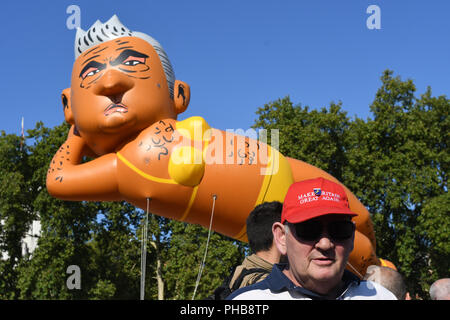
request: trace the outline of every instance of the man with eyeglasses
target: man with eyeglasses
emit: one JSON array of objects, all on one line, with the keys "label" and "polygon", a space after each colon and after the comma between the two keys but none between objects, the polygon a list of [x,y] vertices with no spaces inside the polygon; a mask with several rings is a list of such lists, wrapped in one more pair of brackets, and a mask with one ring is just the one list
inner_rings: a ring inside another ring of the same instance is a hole
[{"label": "man with eyeglasses", "polygon": [[346,193],[340,185],[323,178],[318,178],[295,183],[291,185],[284,200],[281,221],[273,224],[272,230],[276,245],[281,254],[287,256],[288,263],[274,265],[271,273],[266,279],[258,283],[238,290],[232,293],[227,299],[232,300],[270,300],[274,299],[289,300],[303,299],[322,300],[363,300],[367,299],[390,300],[396,300],[395,296],[389,291],[377,283],[369,281],[363,281],[345,269],[350,252],[353,250],[355,225],[351,220],[356,214],[350,210]]}]

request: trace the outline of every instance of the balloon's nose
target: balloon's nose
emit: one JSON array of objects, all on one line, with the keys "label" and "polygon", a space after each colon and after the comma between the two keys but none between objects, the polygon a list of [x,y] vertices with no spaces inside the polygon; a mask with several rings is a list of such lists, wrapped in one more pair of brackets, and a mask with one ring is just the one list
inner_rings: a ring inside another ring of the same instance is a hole
[{"label": "balloon's nose", "polygon": [[121,98],[125,92],[131,89],[134,85],[134,81],[129,77],[125,75],[121,72],[115,69],[111,69],[106,71],[100,79],[95,83],[94,92],[96,95],[100,95],[109,97],[112,101],[116,103],[120,102]]}]

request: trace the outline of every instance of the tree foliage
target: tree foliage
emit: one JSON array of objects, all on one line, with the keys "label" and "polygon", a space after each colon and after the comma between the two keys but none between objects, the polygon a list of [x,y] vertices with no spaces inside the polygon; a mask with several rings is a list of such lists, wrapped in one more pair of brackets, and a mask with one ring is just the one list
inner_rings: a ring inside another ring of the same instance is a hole
[{"label": "tree foliage", "polygon": [[[0,298],[7,299],[138,299],[140,295],[141,230],[145,213],[127,203],[107,202],[72,202],[55,199],[48,194],[45,187],[46,175],[51,158],[66,138],[69,127],[65,124],[49,129],[39,122],[34,129],[28,131],[27,141],[33,141],[31,145],[22,144],[20,137],[3,133],[0,138],[0,215],[0,251],[9,255],[0,261]],[[151,215],[149,226],[149,240],[147,262],[146,299],[180,299],[191,298],[207,237],[207,230],[198,226],[192,226]],[[212,233],[205,269],[197,294],[198,299],[209,295],[231,271],[231,267],[243,259],[242,246],[220,235]],[[39,219],[42,227],[37,249],[30,255],[23,255],[21,243],[32,221]],[[81,271],[81,290],[68,289],[66,282],[69,276],[66,269],[72,265],[78,266]],[[158,291],[156,276],[160,276],[163,290]]]},{"label": "tree foliage", "polygon": [[[372,117],[367,119],[349,118],[340,101],[317,110],[300,104],[294,105],[288,96],[267,104],[258,110],[254,128],[279,129],[279,148],[283,154],[308,162],[329,172],[349,187],[368,209],[374,222],[378,256],[391,260],[405,277],[410,294],[426,298],[430,284],[437,279],[449,276],[450,265],[450,199],[448,195],[448,173],[450,158],[448,150],[450,132],[448,115],[450,102],[445,96],[433,97],[430,87],[418,97],[412,80],[403,81],[388,70],[382,74],[381,85],[370,107]],[[138,299],[140,287],[140,255],[143,223],[146,213],[126,203],[96,202],[66,202],[50,197],[45,188],[46,175],[51,158],[66,138],[69,127],[64,124],[50,129],[39,122],[34,129],[28,131],[27,144],[16,135],[2,132],[0,137],[0,251],[4,255],[0,262],[0,299]],[[174,221],[152,215],[150,206],[146,278],[146,299],[191,299],[204,255],[209,232],[205,228]],[[247,250],[246,245],[212,232],[202,275],[196,294],[197,299],[205,298],[229,276],[234,266],[241,262]],[[21,242],[33,220],[41,220],[42,229],[37,248],[31,255],[22,253]],[[66,285],[67,269],[71,265],[78,265],[81,271],[81,290],[69,290]]]}]

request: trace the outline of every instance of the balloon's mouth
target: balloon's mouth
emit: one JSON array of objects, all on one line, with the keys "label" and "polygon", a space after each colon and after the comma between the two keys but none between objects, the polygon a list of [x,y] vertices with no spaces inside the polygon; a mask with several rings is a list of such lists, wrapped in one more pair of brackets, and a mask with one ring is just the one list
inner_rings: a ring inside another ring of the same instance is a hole
[{"label": "balloon's mouth", "polygon": [[104,111],[104,115],[107,116],[117,112],[120,113],[126,113],[128,112],[128,108],[124,105],[121,103],[117,104],[110,104]]}]

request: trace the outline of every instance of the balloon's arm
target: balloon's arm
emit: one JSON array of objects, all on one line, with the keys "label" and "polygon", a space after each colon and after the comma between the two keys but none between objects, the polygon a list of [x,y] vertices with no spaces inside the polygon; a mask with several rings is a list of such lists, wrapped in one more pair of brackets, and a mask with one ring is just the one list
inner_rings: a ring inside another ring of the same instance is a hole
[{"label": "balloon's arm", "polygon": [[47,179],[46,183],[48,192],[53,196],[60,199],[78,201],[84,200],[99,201],[107,201],[122,200],[118,191],[118,187],[116,175],[117,159],[116,154],[110,153],[85,163],[81,163],[82,158],[88,149],[83,139],[78,135],[73,133],[73,128],[72,128],[66,141],[55,154],[51,162],[47,175]]}]

